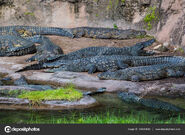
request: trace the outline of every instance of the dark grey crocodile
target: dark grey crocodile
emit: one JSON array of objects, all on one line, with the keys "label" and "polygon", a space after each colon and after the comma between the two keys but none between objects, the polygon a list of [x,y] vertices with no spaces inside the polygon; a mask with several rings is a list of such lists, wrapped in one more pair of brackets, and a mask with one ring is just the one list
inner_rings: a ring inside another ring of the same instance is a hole
[{"label": "dark grey crocodile", "polygon": [[[131,38],[137,36],[144,35],[147,33],[143,31],[127,30],[121,30],[106,28],[99,28],[87,27],[71,28],[73,29],[68,28],[48,27],[27,26],[26,26],[3,26],[5,27],[0,27],[0,36],[5,35],[12,36],[11,38],[15,41],[14,42],[24,39],[19,39],[22,38],[20,37],[25,38],[29,41],[24,40],[24,42],[24,46],[22,43],[18,44],[16,48],[9,37],[6,37],[6,41],[9,43],[5,43],[5,45],[0,46],[0,56],[7,56],[24,55],[28,53],[33,53],[33,51],[28,51],[31,50],[35,50],[35,46],[33,44],[31,47],[29,45],[34,43],[37,42],[33,36],[38,35],[55,35],[71,37],[71,38],[76,37],[83,37],[81,36],[88,37],[105,38],[109,38],[124,39]],[[9,50],[7,53],[6,48],[7,44]],[[34,60],[35,58],[36,57],[32,58],[29,60]],[[32,42],[29,42],[31,36]],[[19,44],[22,47],[18,47]],[[10,50],[13,52],[9,52]],[[26,48],[28,48],[29,46],[29,49]],[[14,51],[15,49],[15,53]]]},{"label": "dark grey crocodile", "polygon": [[50,62],[55,61],[59,59],[66,60],[72,60],[84,58],[89,57],[100,55],[124,55],[135,56],[148,55],[152,55],[151,53],[144,50],[143,49],[151,45],[155,42],[155,39],[151,39],[146,41],[138,43],[137,43],[134,45],[133,46],[120,48],[116,47],[90,47],[81,49],[70,53],[65,55],[61,55],[53,57],[48,58],[47,61]]},{"label": "dark grey crocodile", "polygon": [[35,35],[53,35],[64,36],[73,38],[75,36],[71,33],[70,29],[54,27],[47,27],[31,26],[2,26],[4,27],[0,27],[0,35],[11,35],[25,37],[31,37]]},{"label": "dark grey crocodile", "polygon": [[76,28],[71,28],[70,30],[74,36],[75,37],[77,38],[82,37],[90,38],[103,39],[129,39],[138,37],[147,35],[145,31],[141,31],[130,29],[125,30],[110,28],[94,27],[78,27]]},{"label": "dark grey crocodile", "polygon": [[106,92],[106,88],[104,87],[100,88],[98,90],[94,91],[92,91],[84,92],[83,95],[86,96],[88,95],[91,96],[104,93]]},{"label": "dark grey crocodile", "polygon": [[[151,73],[153,72],[158,68],[157,66],[155,70],[149,67],[145,67],[145,66],[159,64],[163,64],[172,63],[172,65],[176,63],[183,63],[184,59],[183,57],[173,56],[147,56],[149,57],[143,56],[134,56],[114,55],[108,56],[104,55],[99,55],[101,56],[90,57],[81,59],[73,60],[58,60],[54,62],[35,64],[28,66],[24,67],[24,68],[17,71],[18,72],[29,70],[35,70],[47,68],[56,68],[52,70],[48,70],[48,72],[62,71],[66,71],[81,72],[89,71],[89,73],[92,73],[96,71],[102,71],[102,72],[110,70],[113,71],[121,69],[124,69],[126,70],[115,71],[116,78],[118,73],[119,76],[121,72],[127,72],[126,69],[132,75],[131,73],[137,71],[138,73],[141,69],[142,73],[145,69],[150,71],[151,69]],[[114,74],[114,72],[110,72],[103,73],[99,75],[100,79],[110,79],[112,76],[112,80],[115,77],[111,74]],[[125,69],[126,68],[130,66],[134,67],[132,68]],[[138,66],[142,66],[144,67],[136,68],[136,67]],[[144,68],[142,69],[139,68]]]},{"label": "dark grey crocodile", "polygon": [[171,63],[161,64],[146,66],[132,67],[121,70],[120,70],[113,72],[110,71],[98,74],[99,79],[114,80],[121,80],[138,81],[144,81],[160,79],[170,77],[181,77],[185,76],[185,65],[185,61],[183,61],[184,64],[182,65],[181,65],[177,63]]},{"label": "dark grey crocodile", "polygon": [[[29,62],[37,60],[38,61],[42,61],[42,62],[46,60],[49,57],[54,57],[54,56],[63,54],[63,50],[58,46],[51,42],[49,38],[42,36],[37,40],[38,41],[34,41],[40,44],[37,48],[36,47],[37,51],[35,55],[25,61]],[[35,40],[35,38],[33,39]]]},{"label": "dark grey crocodile", "polygon": [[3,26],[5,27],[0,27],[0,35],[13,35],[25,37],[28,37],[36,35],[52,35],[65,36],[74,38],[75,36],[76,38],[83,37],[91,38],[110,39],[126,39],[135,38],[139,36],[145,36],[147,32],[143,31],[136,30],[130,29],[125,30],[109,28],[87,27],[68,28],[49,27],[28,26]]},{"label": "dark grey crocodile", "polygon": [[28,66],[22,69],[17,71],[18,72],[24,71],[26,70],[37,69],[52,68],[56,68],[54,69],[49,70],[46,72],[64,71],[80,72],[84,72],[93,73],[97,71],[101,71],[101,72],[110,70],[113,71],[120,69],[122,69],[128,67],[128,64],[125,64],[130,62],[130,57],[121,55],[115,55],[109,56],[99,55],[101,56],[90,57],[74,60],[59,60],[55,62],[50,63],[36,64]]},{"label": "dark grey crocodile", "polygon": [[176,106],[167,102],[161,101],[157,99],[149,99],[141,98],[133,93],[123,92],[119,92],[118,95],[123,101],[130,104],[132,103],[136,104],[140,104],[140,105],[154,109],[168,111],[183,112],[185,111],[184,109]]},{"label": "dark grey crocodile", "polygon": [[[32,61],[36,60],[40,61],[44,61],[46,58],[56,56],[54,55],[59,55],[63,54],[63,50],[58,46],[54,44],[46,37],[38,35],[31,37],[21,38],[23,37],[18,37],[10,35],[1,36],[0,37],[0,56],[19,56],[23,55],[36,53],[37,54],[27,60],[28,61]],[[39,43],[40,45],[36,47],[34,43]]]},{"label": "dark grey crocodile", "polygon": [[1,35],[0,38],[0,54],[1,58],[3,56],[19,56],[27,54],[31,54],[36,52],[36,47],[34,43],[30,41],[28,41],[28,40],[21,37],[18,37],[10,35]]},{"label": "dark grey crocodile", "polygon": [[[56,69],[46,70],[46,72],[66,71],[79,72],[89,72],[87,73],[91,74],[98,71],[102,72],[110,70],[110,71],[114,71],[119,69],[123,69],[128,67],[128,64],[123,63],[123,60],[121,59],[125,59],[124,56],[116,56],[112,55],[114,56],[101,56],[91,57],[74,60],[67,60],[57,61],[58,63],[58,65],[57,64],[53,65],[53,64],[51,65],[56,67],[55,68]],[[47,65],[44,63],[43,67],[49,67],[49,65]],[[57,67],[58,66],[58,69]]]},{"label": "dark grey crocodile", "polygon": [[[38,40],[40,35],[52,35],[65,36],[73,38],[74,37],[72,33],[71,35],[70,29],[61,28],[53,27],[47,27],[27,26],[3,26],[5,27],[0,27],[0,56],[17,56],[35,53],[36,51],[36,46],[33,44],[41,42]],[[42,45],[43,43],[42,47],[38,47],[37,50],[41,52],[41,49],[46,49],[50,43],[50,48],[51,50],[52,48],[51,46],[53,45],[53,48],[54,49],[56,49],[56,51],[57,52],[59,49],[48,39],[44,38],[41,43]],[[63,53],[54,53],[51,55],[50,54],[55,51],[55,50],[50,51],[48,52],[49,49],[47,49],[47,51],[43,51],[45,53],[41,55],[43,56],[47,53],[47,56],[51,56],[56,55],[62,54]],[[37,56],[41,54],[37,54]],[[46,42],[50,41],[49,42],[49,43]]]},{"label": "dark grey crocodile", "polygon": [[[118,55],[122,55],[124,56],[129,55],[135,55],[133,56],[144,55],[148,53],[144,50],[143,49],[148,46],[150,46],[154,41],[155,43],[155,39],[152,39],[147,41],[135,44],[134,46],[121,48],[113,47],[90,47],[81,49],[74,52],[69,53],[69,54],[57,56],[52,57],[48,58],[47,59],[43,64],[43,62],[36,64],[28,66],[21,70],[19,71],[32,70],[38,70],[44,68],[50,67],[50,68],[54,67],[58,67],[63,64],[64,61],[67,60],[74,60],[78,59],[91,57],[94,56],[105,56]],[[129,60],[132,58],[130,57],[125,57],[124,59]],[[121,57],[122,59],[122,57],[123,56],[119,56],[117,58]],[[114,59],[115,61],[115,58]]]}]

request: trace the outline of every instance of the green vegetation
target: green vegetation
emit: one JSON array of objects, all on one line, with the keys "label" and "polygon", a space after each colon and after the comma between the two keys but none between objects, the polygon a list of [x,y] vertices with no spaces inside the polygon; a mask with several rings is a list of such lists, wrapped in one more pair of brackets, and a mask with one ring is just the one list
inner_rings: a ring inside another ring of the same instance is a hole
[{"label": "green vegetation", "polygon": [[77,100],[83,97],[83,96],[82,92],[80,92],[74,89],[74,88],[69,87],[67,88],[61,88],[54,90],[38,91],[33,91],[25,92],[19,95],[18,94],[18,98],[28,99],[32,101],[33,102],[39,102],[43,100],[65,100],[72,101]]},{"label": "green vegetation", "polygon": [[33,12],[25,12],[24,15],[35,16]]},{"label": "green vegetation", "polygon": [[[120,0],[110,0],[108,1],[107,10],[114,8],[112,7],[117,7],[119,3]],[[121,0],[121,3],[125,3],[125,0]]]},{"label": "green vegetation", "polygon": [[113,24],[114,29],[118,29],[118,26],[115,24]]},{"label": "green vegetation", "polygon": [[151,30],[152,28],[152,24],[154,21],[158,21],[159,17],[158,19],[158,15],[156,15],[156,6],[152,7],[150,7],[147,14],[144,19],[144,22],[147,23],[147,30]]},{"label": "green vegetation", "polygon": [[122,3],[125,3],[125,0],[121,0]]},{"label": "green vegetation", "polygon": [[52,124],[185,124],[185,117],[180,115],[179,115],[176,117],[171,117],[168,119],[163,120],[158,117],[150,116],[149,114],[145,113],[140,113],[136,114],[132,113],[129,115],[119,115],[114,113],[110,113],[109,110],[107,113],[97,114],[93,115],[83,116],[83,114],[79,114],[81,115],[79,116],[74,113],[73,115],[72,113],[70,118],[63,117],[59,118],[52,117],[52,116],[47,120],[42,119],[39,117],[33,117],[29,120],[31,121],[27,121],[27,124],[40,123],[38,124],[42,123],[47,124],[45,123]]},{"label": "green vegetation", "polygon": [[107,5],[107,10],[112,9],[113,6],[112,1],[113,0],[109,0],[108,7]]},{"label": "green vegetation", "polygon": [[8,90],[8,95],[12,97],[16,97],[21,94],[23,94],[27,92],[26,90],[10,90],[9,92]]},{"label": "green vegetation", "polygon": [[183,48],[179,47],[174,51],[177,52],[184,53],[185,52]]}]

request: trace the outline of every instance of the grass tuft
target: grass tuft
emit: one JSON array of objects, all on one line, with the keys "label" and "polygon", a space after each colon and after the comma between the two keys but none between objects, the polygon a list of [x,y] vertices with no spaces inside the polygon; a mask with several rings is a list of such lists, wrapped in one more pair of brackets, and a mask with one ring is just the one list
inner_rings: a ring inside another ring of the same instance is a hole
[{"label": "grass tuft", "polygon": [[72,101],[77,100],[83,97],[83,96],[82,92],[80,92],[71,87],[67,87],[69,88],[61,88],[54,90],[38,91],[34,91],[26,92],[22,94],[18,95],[18,98],[21,98],[30,100],[34,102],[37,102],[45,100],[65,100]]}]

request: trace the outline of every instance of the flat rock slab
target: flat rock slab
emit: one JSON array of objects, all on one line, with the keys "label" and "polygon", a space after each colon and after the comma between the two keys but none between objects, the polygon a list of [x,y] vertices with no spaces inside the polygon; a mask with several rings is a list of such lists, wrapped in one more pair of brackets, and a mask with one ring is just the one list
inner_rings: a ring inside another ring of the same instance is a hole
[{"label": "flat rock slab", "polygon": [[81,99],[77,101],[63,101],[57,100],[47,101],[43,101],[38,104],[30,104],[29,100],[25,99],[16,98],[0,97],[0,109],[11,110],[56,110],[73,109],[77,109],[88,108],[93,107],[97,105],[97,103],[95,99],[89,96],[86,96]]},{"label": "flat rock slab", "polygon": [[32,91],[37,90],[44,90],[53,89],[49,86],[45,86],[35,85],[23,85],[19,86],[0,86],[0,91],[3,90],[28,90]]}]

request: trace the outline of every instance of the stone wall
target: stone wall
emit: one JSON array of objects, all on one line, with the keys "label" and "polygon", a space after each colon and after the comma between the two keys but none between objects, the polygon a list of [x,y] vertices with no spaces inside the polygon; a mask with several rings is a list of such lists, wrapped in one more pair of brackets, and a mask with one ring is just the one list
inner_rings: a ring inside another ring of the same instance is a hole
[{"label": "stone wall", "polygon": [[116,27],[124,29],[130,28],[139,29],[147,29],[147,24],[144,20],[145,16],[151,12],[151,8],[156,7],[155,14],[156,19],[151,21],[151,30],[148,30],[148,33],[154,35],[159,41],[164,42],[168,42],[173,45],[185,45],[185,26],[184,22],[185,18],[185,14],[184,10],[185,4],[184,0],[0,0],[0,26],[9,25],[32,25],[47,26],[70,27],[88,26],[101,27]]}]

